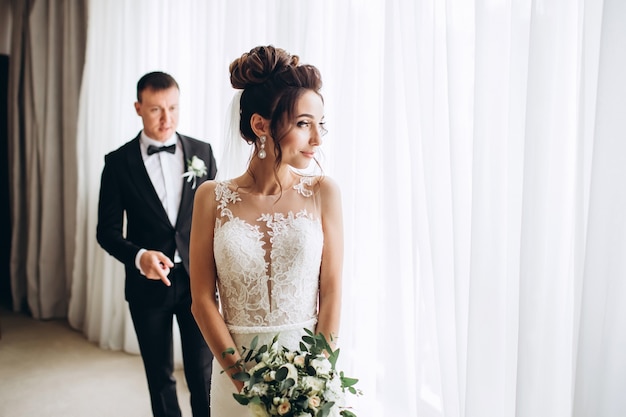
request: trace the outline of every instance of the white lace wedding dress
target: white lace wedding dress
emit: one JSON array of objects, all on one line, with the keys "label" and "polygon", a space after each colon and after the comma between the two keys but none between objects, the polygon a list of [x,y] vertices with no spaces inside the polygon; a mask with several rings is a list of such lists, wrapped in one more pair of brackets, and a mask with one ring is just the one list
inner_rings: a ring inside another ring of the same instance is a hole
[{"label": "white lace wedding dress", "polygon": [[[258,335],[260,344],[270,342],[278,332],[280,344],[293,349],[297,348],[304,328],[314,329],[317,319],[317,305],[323,236],[320,218],[318,195],[313,192],[313,177],[302,177],[293,188],[283,190],[279,196],[262,196],[240,192],[228,181],[217,183],[216,198],[218,209],[214,235],[214,255],[217,269],[219,298],[223,316],[237,347],[241,352],[241,346],[249,347],[253,337]],[[221,372],[221,366],[215,360],[213,367],[211,394],[211,413],[213,417],[237,417],[249,416],[248,409],[235,401],[232,395],[236,390],[229,376]]]}]

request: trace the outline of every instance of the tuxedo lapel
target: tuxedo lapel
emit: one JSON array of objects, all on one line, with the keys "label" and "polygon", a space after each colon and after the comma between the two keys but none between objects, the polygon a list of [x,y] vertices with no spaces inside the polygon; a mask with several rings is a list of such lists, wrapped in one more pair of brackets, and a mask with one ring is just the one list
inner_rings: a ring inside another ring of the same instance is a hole
[{"label": "tuxedo lapel", "polygon": [[[183,181],[182,195],[179,210],[179,215],[177,219],[177,224],[179,224],[182,217],[180,214],[183,213],[190,213],[192,208],[194,194],[194,191],[191,187],[191,183],[187,182],[186,178],[181,177],[181,181]],[[181,142],[183,152],[184,166],[186,170],[187,165],[187,161],[191,159],[193,151],[191,143],[182,135],[178,135],[178,137]]]},{"label": "tuxedo lapel", "polygon": [[142,158],[139,140],[139,135],[133,141],[126,156],[127,160],[130,181],[135,184],[135,189],[141,198],[154,212],[157,217],[168,224],[170,224],[167,214],[151,181]]}]

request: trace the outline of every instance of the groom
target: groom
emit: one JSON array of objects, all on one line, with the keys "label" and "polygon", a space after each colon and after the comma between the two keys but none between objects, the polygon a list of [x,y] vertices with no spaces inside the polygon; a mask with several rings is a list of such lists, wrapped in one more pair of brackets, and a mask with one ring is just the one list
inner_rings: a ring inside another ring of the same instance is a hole
[{"label": "groom", "polygon": [[135,108],[143,123],[143,129],[137,137],[107,155],[102,173],[98,211],[97,240],[106,251],[124,264],[126,273],[125,292],[145,369],[154,417],[181,417],[181,412],[177,398],[174,372],[172,322],[175,315],[180,331],[185,376],[190,392],[193,417],[206,417],[210,415],[209,407],[212,355],[191,313],[191,299],[189,281],[189,241],[194,193],[199,184],[216,176],[216,164],[210,144],[176,133],[179,113],[179,87],[174,78],[164,72],[152,72],[145,75],[138,81]]}]

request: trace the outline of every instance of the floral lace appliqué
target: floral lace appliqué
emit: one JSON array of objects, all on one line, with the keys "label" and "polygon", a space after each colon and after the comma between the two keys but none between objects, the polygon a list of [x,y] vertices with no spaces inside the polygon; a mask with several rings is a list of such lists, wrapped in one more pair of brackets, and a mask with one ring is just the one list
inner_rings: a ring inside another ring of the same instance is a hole
[{"label": "floral lace appliqu\u00e9", "polygon": [[[220,183],[216,188],[216,197],[221,217],[229,221],[216,220],[214,253],[218,275],[218,285],[222,310],[226,322],[232,332],[256,331],[260,329],[275,328],[279,329],[314,321],[316,316],[323,236],[321,221],[303,209],[296,213],[263,213],[256,220],[265,224],[269,238],[269,248],[265,247],[267,240],[257,225],[250,224],[234,216],[228,207],[242,201],[237,192],[229,189],[227,183]],[[310,198],[314,193],[304,186],[311,181],[307,178],[294,187],[303,198]],[[268,249],[270,262],[265,261]]]},{"label": "floral lace appliqu\u00e9", "polygon": [[305,185],[310,187],[311,186],[313,181],[313,177],[302,177],[300,182],[292,187],[305,197],[310,197],[314,194],[313,193],[309,188],[305,188]]},{"label": "floral lace appliqu\u00e9", "polygon": [[215,191],[216,199],[218,202],[218,209],[221,210],[220,216],[224,217],[225,216],[232,220],[233,216],[231,211],[227,207],[229,203],[233,204],[237,202],[241,201],[241,199],[236,191],[231,190],[228,186],[228,182],[221,182],[217,184]]}]

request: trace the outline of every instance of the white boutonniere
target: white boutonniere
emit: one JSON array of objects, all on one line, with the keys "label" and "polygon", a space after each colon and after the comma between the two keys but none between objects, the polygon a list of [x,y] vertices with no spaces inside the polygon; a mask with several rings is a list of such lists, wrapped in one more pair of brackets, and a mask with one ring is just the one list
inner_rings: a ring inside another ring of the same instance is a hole
[{"label": "white boutonniere", "polygon": [[207,174],[207,168],[203,160],[194,155],[192,158],[187,160],[187,171],[181,176],[187,178],[187,182],[192,182],[192,189],[195,189],[196,183],[197,178],[201,177]]}]

